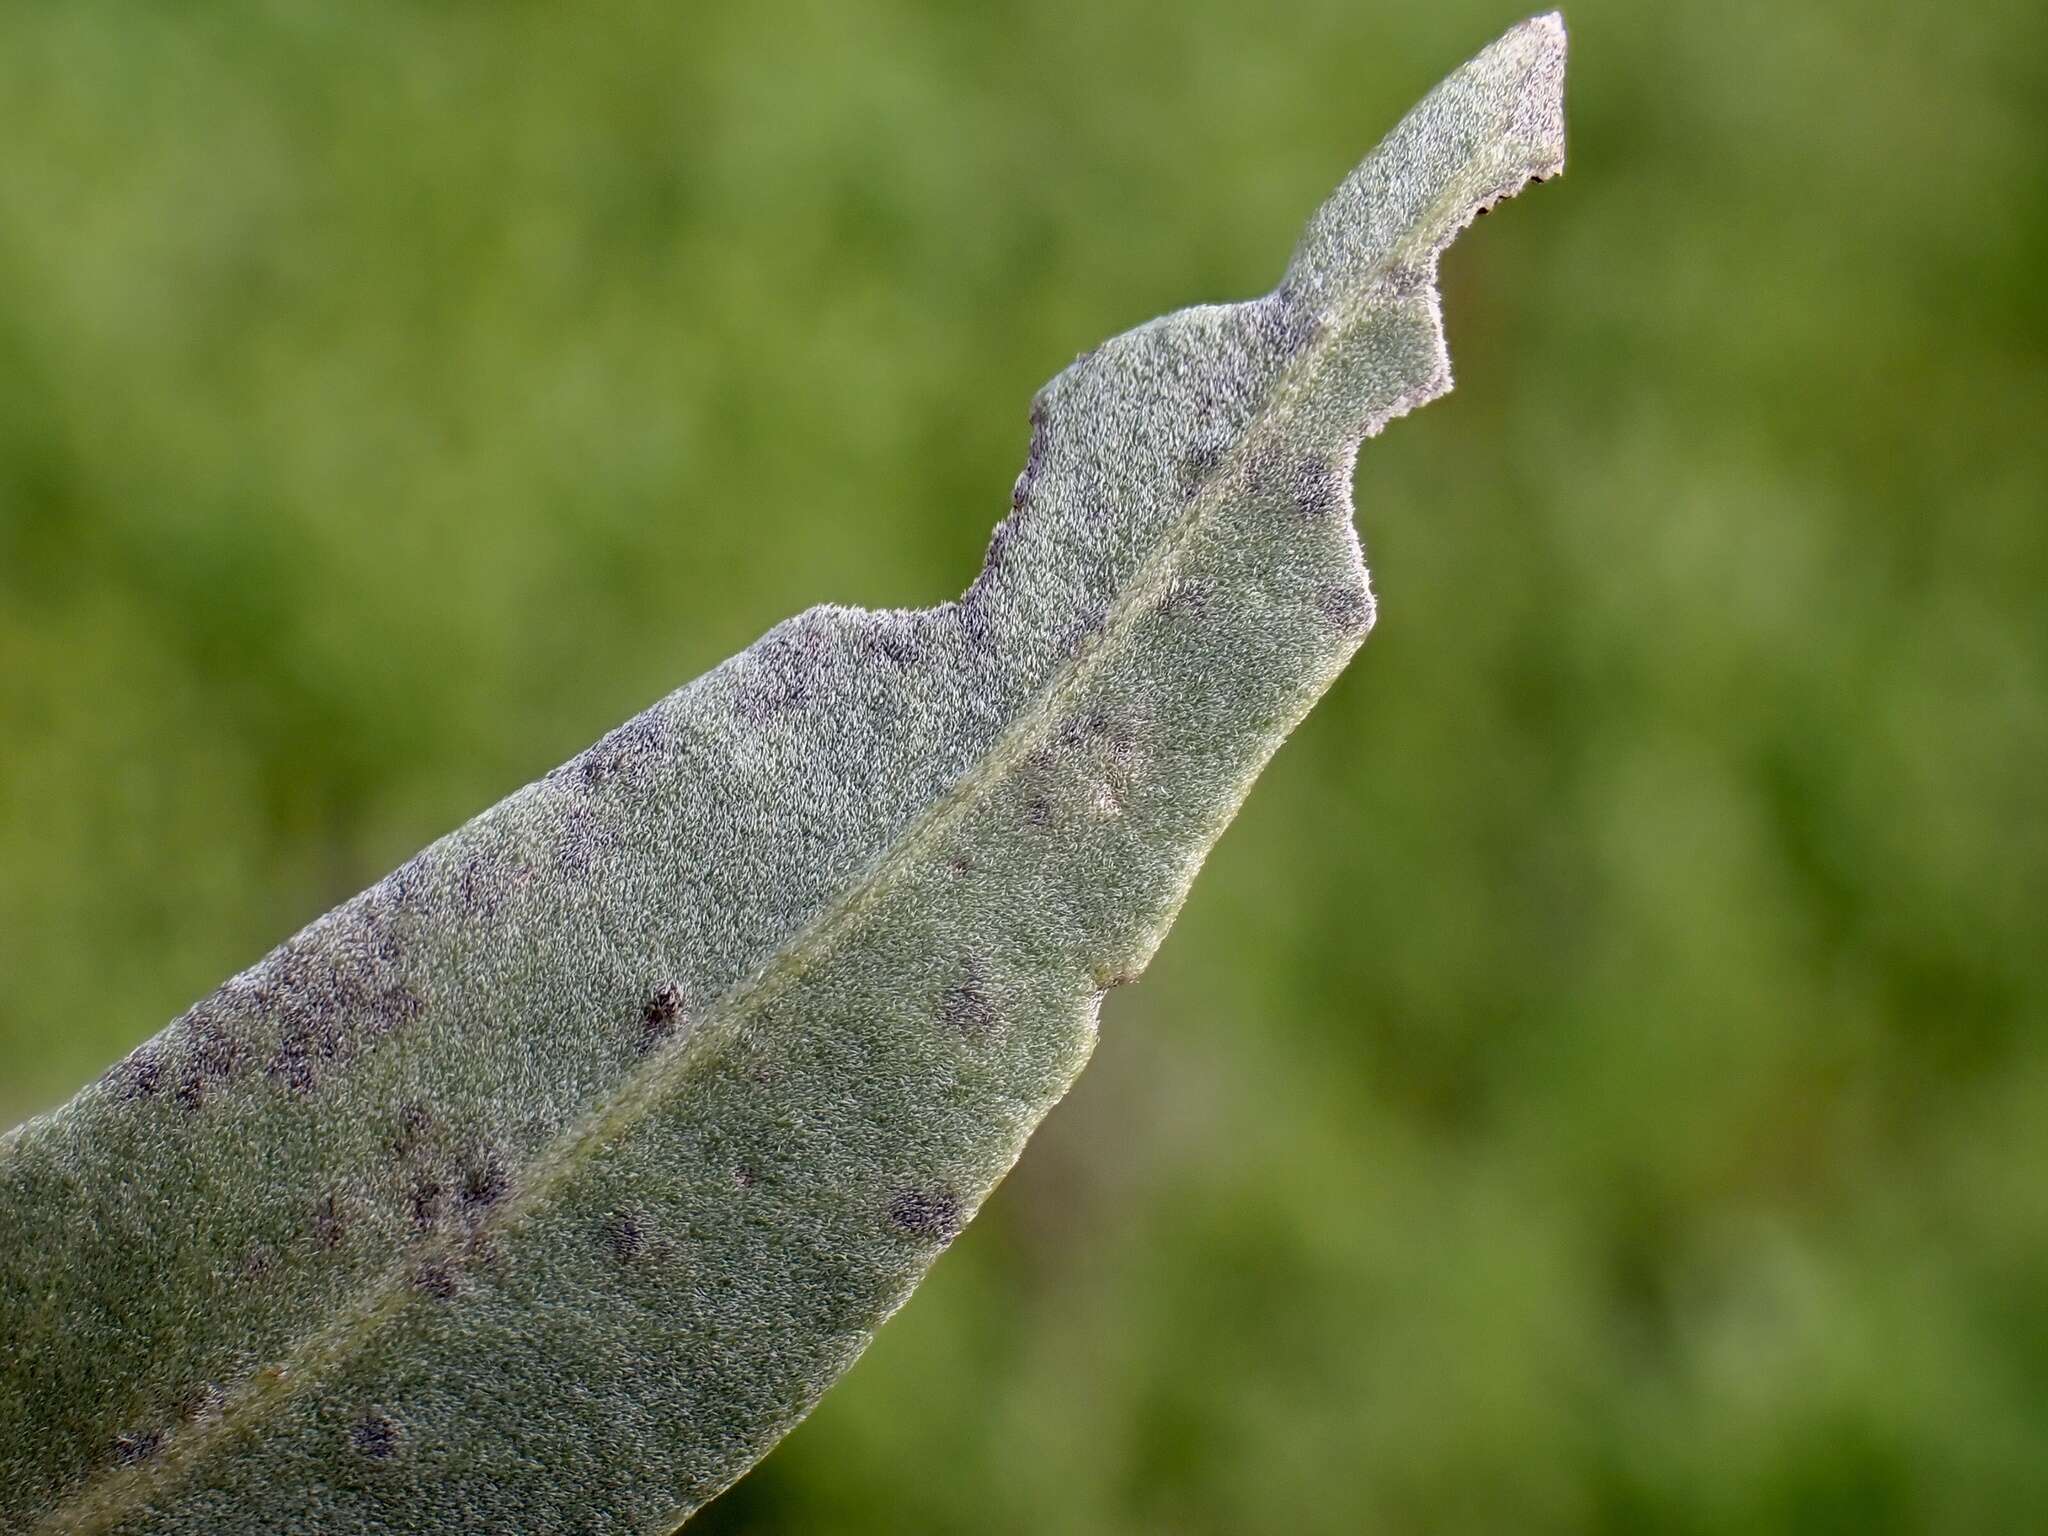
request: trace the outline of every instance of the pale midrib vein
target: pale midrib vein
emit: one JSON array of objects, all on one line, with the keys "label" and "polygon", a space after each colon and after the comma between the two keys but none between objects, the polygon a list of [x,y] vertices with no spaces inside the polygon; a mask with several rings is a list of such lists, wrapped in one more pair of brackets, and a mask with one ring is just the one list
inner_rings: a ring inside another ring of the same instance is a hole
[{"label": "pale midrib vein", "polygon": [[[1063,663],[982,758],[921,814],[833,901],[752,974],[718,998],[676,1049],[637,1068],[608,1103],[553,1141],[515,1192],[464,1240],[469,1243],[514,1227],[588,1160],[590,1153],[634,1124],[734,1033],[742,1020],[786,991],[890,890],[906,868],[1045,740],[1065,701],[1105,665],[1136,613],[1165,592],[1188,542],[1216,504],[1240,480],[1247,448],[1290,416],[1333,337],[1358,325],[1427,231],[1445,231],[1430,247],[1438,251],[1471,220],[1445,221],[1470,182],[1470,161],[1400,240],[1367,267],[1352,288],[1356,301],[1317,319],[1313,337],[1284,369],[1263,406],[1105,613],[1097,642]],[[323,1371],[347,1358],[387,1319],[416,1299],[409,1279],[426,1256],[453,1251],[451,1241],[411,1249],[366,1289],[364,1301],[317,1330],[282,1362],[263,1368],[210,1419],[169,1437],[149,1462],[110,1469],[55,1507],[41,1522],[42,1530],[92,1536],[178,1480],[268,1404],[308,1391]]]}]

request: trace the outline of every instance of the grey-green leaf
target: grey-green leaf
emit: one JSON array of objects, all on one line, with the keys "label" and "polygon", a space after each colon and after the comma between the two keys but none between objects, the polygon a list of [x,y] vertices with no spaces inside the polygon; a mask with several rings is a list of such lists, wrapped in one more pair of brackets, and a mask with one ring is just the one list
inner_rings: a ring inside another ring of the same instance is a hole
[{"label": "grey-green leaf", "polygon": [[978,1207],[1089,1056],[1102,992],[1144,969],[1205,855],[1273,750],[1354,653],[1374,608],[1350,514],[1349,475],[1359,438],[1449,387],[1434,279],[1439,251],[1480,209],[1562,166],[1563,27],[1550,16],[1515,28],[1420,103],[1315,216],[1278,290],[1255,302],[1190,309],[1124,334],[1074,363],[1039,394],[1029,459],[980,575],[960,600],[924,611],[810,610],[454,833],[227,983],[61,1108],[0,1142],[0,1514],[9,1530],[163,1532],[669,1529],[739,1476],[813,1405]]}]

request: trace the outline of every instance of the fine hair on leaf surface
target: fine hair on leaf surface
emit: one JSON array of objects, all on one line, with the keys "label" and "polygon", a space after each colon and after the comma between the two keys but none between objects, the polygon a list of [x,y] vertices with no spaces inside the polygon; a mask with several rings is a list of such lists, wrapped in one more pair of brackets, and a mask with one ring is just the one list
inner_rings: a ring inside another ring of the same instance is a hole
[{"label": "fine hair on leaf surface", "polygon": [[1357,650],[1375,615],[1349,497],[1359,440],[1450,387],[1435,281],[1439,253],[1480,211],[1563,166],[1563,27],[1554,15],[1519,25],[1432,91],[1314,215],[1277,289],[1259,300],[1181,310],[1101,344],[1049,382],[1032,405],[1029,457],[980,573],[959,599],[924,610],[810,609],[447,836],[220,987],[69,1102],[0,1140],[0,1521],[8,1530],[155,1532],[671,1529],[756,1462],[846,1368],[973,1215],[1088,1058],[1103,991],[1143,973],[1199,866],[1267,759]]}]

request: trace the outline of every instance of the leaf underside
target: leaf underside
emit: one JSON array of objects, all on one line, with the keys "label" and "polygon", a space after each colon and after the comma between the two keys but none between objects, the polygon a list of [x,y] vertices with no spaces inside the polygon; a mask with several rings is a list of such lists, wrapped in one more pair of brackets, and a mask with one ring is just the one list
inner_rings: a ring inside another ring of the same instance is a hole
[{"label": "leaf underside", "polygon": [[1077,359],[1034,402],[1029,459],[979,577],[959,600],[919,612],[813,608],[467,824],[222,986],[64,1106],[0,1142],[0,1526],[70,1532],[668,1530],[740,1475],[814,1405],[977,1208],[1089,1056],[1101,993],[1144,969],[1205,855],[1268,757],[1355,652],[1374,616],[1348,490],[1359,439],[1450,387],[1434,279],[1439,252],[1479,210],[1562,167],[1563,27],[1555,15],[1521,24],[1428,95],[1315,215],[1278,289],[1255,302],[1182,310]]}]

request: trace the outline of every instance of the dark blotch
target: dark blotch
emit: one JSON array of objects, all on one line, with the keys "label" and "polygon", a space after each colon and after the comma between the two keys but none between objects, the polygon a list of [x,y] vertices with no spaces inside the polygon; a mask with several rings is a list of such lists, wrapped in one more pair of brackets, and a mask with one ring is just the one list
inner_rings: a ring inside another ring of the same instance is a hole
[{"label": "dark blotch", "polygon": [[358,1453],[372,1460],[387,1461],[397,1453],[399,1441],[399,1428],[395,1420],[383,1413],[372,1412],[366,1414],[351,1427],[349,1434],[351,1447]]},{"label": "dark blotch", "polygon": [[440,1180],[431,1174],[422,1174],[415,1181],[408,1195],[408,1205],[414,1229],[423,1231],[433,1226],[442,1212],[445,1189]]},{"label": "dark blotch", "polygon": [[241,1065],[244,1055],[242,1043],[218,1017],[215,1004],[209,1001],[198,1006],[187,1015],[192,1040],[190,1064],[192,1072],[209,1083],[228,1080]]},{"label": "dark blotch", "polygon": [[114,1455],[119,1462],[125,1465],[134,1465],[147,1460],[157,1452],[165,1437],[164,1432],[159,1429],[129,1431],[116,1436],[113,1447]]},{"label": "dark blotch", "polygon": [[395,912],[412,910],[423,904],[431,889],[431,871],[426,852],[421,852],[386,876],[373,888],[377,894],[379,905]]},{"label": "dark blotch", "polygon": [[501,1160],[493,1148],[481,1147],[471,1153],[465,1164],[458,1190],[458,1200],[466,1213],[473,1213],[488,1209],[504,1197],[508,1188],[508,1176]]},{"label": "dark blotch", "polygon": [[432,1129],[433,1121],[430,1111],[425,1105],[416,1102],[407,1105],[402,1109],[392,1143],[394,1154],[404,1157],[416,1150]]},{"label": "dark blotch", "polygon": [[630,1213],[620,1213],[606,1220],[602,1229],[602,1239],[609,1252],[622,1263],[632,1262],[644,1254],[647,1247],[647,1234],[638,1219]]},{"label": "dark blotch", "polygon": [[163,1064],[155,1047],[145,1047],[131,1055],[122,1066],[121,1077],[122,1096],[127,1099],[153,1096],[161,1086],[163,1074]]},{"label": "dark blotch", "polygon": [[1369,591],[1363,586],[1350,583],[1331,583],[1321,588],[1316,595],[1317,608],[1333,626],[1346,634],[1362,634],[1369,628],[1373,613],[1373,604]]},{"label": "dark blotch", "polygon": [[265,1068],[268,1075],[291,1093],[302,1096],[310,1094],[316,1083],[316,1071],[310,1056],[302,1049],[282,1047]]},{"label": "dark blotch", "polygon": [[494,914],[502,898],[491,868],[482,855],[472,854],[462,862],[458,880],[458,897],[463,914],[474,917],[488,917]]},{"label": "dark blotch", "polygon": [[227,1395],[217,1383],[206,1382],[189,1392],[179,1405],[179,1415],[186,1420],[209,1420],[218,1416],[224,1407]]},{"label": "dark blotch", "polygon": [[808,705],[817,697],[820,677],[830,659],[834,626],[829,618],[814,611],[778,625],[742,655],[745,662],[735,700],[739,713],[748,720],[759,720]]},{"label": "dark blotch", "polygon": [[316,1204],[314,1212],[313,1231],[315,1243],[319,1248],[330,1250],[339,1245],[345,1229],[345,1220],[338,1201],[334,1195],[330,1194],[321,1198]]},{"label": "dark blotch", "polygon": [[659,759],[662,731],[658,717],[650,714],[637,717],[612,731],[585,752],[572,765],[586,788],[595,789],[622,778],[638,782],[645,779]]},{"label": "dark blotch", "polygon": [[996,1011],[978,966],[970,962],[962,978],[947,988],[941,996],[939,1007],[940,1016],[947,1024],[965,1034],[983,1034],[994,1028],[997,1020]]},{"label": "dark blotch", "polygon": [[1214,444],[1199,444],[1186,455],[1180,466],[1180,489],[1184,499],[1197,495],[1216,470],[1221,460],[1220,450]]},{"label": "dark blotch", "polygon": [[920,652],[913,618],[896,612],[873,615],[871,628],[863,631],[872,649],[884,656],[900,670],[907,671],[917,662]]},{"label": "dark blotch", "polygon": [[1331,520],[1343,511],[1343,489],[1340,482],[1327,465],[1313,460],[1302,466],[1295,480],[1293,500],[1296,508],[1305,518],[1314,521]]},{"label": "dark blotch", "polygon": [[423,1013],[425,1005],[422,999],[407,987],[395,985],[380,991],[371,1002],[368,1021],[371,1033],[384,1034],[402,1025],[413,1022]]},{"label": "dark blotch", "polygon": [[959,1231],[960,1211],[958,1197],[949,1191],[940,1189],[930,1190],[904,1189],[893,1197],[888,1209],[888,1225],[903,1234],[927,1240],[948,1241]]},{"label": "dark blotch", "polygon": [[680,987],[675,981],[667,981],[658,986],[643,1006],[641,1014],[642,1032],[641,1047],[643,1051],[651,1051],[672,1038],[686,1021],[685,999]]},{"label": "dark blotch", "polygon": [[1036,828],[1048,827],[1052,819],[1052,807],[1049,799],[1042,795],[1033,798],[1026,806],[1023,819],[1027,825]]},{"label": "dark blotch", "polygon": [[452,1299],[457,1293],[457,1282],[454,1270],[447,1261],[438,1259],[425,1262],[415,1271],[414,1280],[419,1289],[429,1295],[442,1300]]}]

